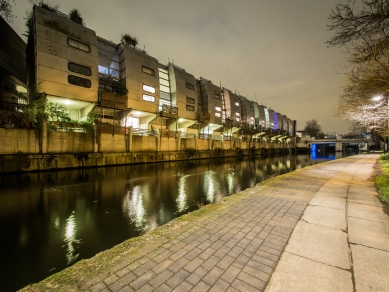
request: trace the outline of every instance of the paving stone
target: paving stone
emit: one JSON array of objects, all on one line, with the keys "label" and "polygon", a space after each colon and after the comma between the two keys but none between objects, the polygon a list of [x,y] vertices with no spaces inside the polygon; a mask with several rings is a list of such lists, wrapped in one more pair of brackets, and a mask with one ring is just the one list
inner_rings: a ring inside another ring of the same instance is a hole
[{"label": "paving stone", "polygon": [[227,255],[223,257],[217,264],[218,267],[224,270],[226,270],[234,261],[236,259],[230,256]]},{"label": "paving stone", "polygon": [[300,291],[323,291],[323,287],[325,287],[325,291],[340,291],[345,292],[350,291],[354,291],[350,272],[340,269],[295,255],[285,252],[282,256],[276,270],[273,274],[267,288],[267,292]]},{"label": "paving stone", "polygon": [[174,290],[175,291],[185,292],[194,291],[192,290],[193,286],[191,284],[185,281],[181,282]]},{"label": "paving stone", "polygon": [[172,288],[166,284],[164,284],[162,285],[153,291],[158,292],[171,292],[172,290]]},{"label": "paving stone", "polygon": [[116,274],[119,278],[124,276],[125,275],[129,273],[129,270],[126,268],[124,268],[116,272]]},{"label": "paving stone", "polygon": [[215,256],[212,256],[206,260],[202,265],[205,269],[210,270],[220,261],[220,258],[219,258]]},{"label": "paving stone", "polygon": [[[257,278],[252,276],[252,275],[245,273],[247,272],[242,271],[238,276],[237,278],[242,281],[252,286],[261,291],[264,290],[266,282]],[[232,286],[234,286],[233,283]]]},{"label": "paving stone", "polygon": [[133,292],[134,291],[131,287],[127,286],[125,286],[125,287],[118,291],[119,292]]},{"label": "paving stone", "polygon": [[167,280],[175,274],[169,270],[164,270],[163,272],[159,274],[148,283],[150,284],[155,288],[159,287],[161,285]]},{"label": "paving stone", "polygon": [[137,278],[137,279],[130,283],[130,286],[136,290],[140,288],[146,283],[153,278],[155,274],[150,271],[147,271],[141,276]]},{"label": "paving stone", "polygon": [[117,275],[113,274],[111,276],[107,277],[104,281],[105,284],[109,285],[118,280],[120,278]]},{"label": "paving stone", "polygon": [[237,289],[239,291],[251,292],[255,292],[262,291],[257,288],[250,285],[245,282],[238,279],[237,279],[232,283],[232,287]]},{"label": "paving stone", "polygon": [[203,277],[203,281],[207,283],[212,286],[219,278],[224,272],[225,271],[217,267],[214,267]]},{"label": "paving stone", "polygon": [[136,276],[132,273],[128,273],[128,274],[118,280],[110,285],[109,287],[111,291],[118,291],[129,284],[131,282],[136,279]]},{"label": "paving stone", "polygon": [[136,290],[139,292],[149,292],[154,290],[153,287],[148,284],[146,284],[144,285],[138,289]]},{"label": "paving stone", "polygon": [[167,284],[174,289],[175,288],[191,274],[189,272],[184,270],[181,270],[176,273],[170,278],[168,279]]},{"label": "paving stone", "polygon": [[211,286],[206,283],[202,281],[201,281],[190,291],[193,292],[204,292],[209,290]]},{"label": "paving stone", "polygon": [[190,274],[186,280],[188,282],[193,285],[196,285],[208,272],[209,271],[200,266],[194,271]]},{"label": "paving stone", "polygon": [[232,283],[239,273],[240,273],[241,269],[238,268],[234,266],[230,266],[226,271],[220,278],[229,283]]},{"label": "paving stone", "polygon": [[167,268],[170,270],[175,273],[182,269],[182,268],[190,263],[190,260],[189,260],[184,257],[175,262]]},{"label": "paving stone", "polygon": [[203,260],[207,260],[210,257],[215,254],[215,250],[209,247],[210,248],[208,248],[199,254],[198,257]]},{"label": "paving stone", "polygon": [[202,253],[202,250],[198,248],[196,248],[186,254],[185,257],[186,258],[190,260],[194,259],[196,257],[201,253]]},{"label": "paving stone", "polygon": [[167,259],[165,260],[159,264],[155,266],[152,270],[154,273],[158,274],[163,271],[170,267],[174,262],[174,261],[170,259]]},{"label": "paving stone", "polygon": [[196,258],[191,261],[184,267],[187,271],[192,272],[196,269],[204,262],[203,260],[199,258]]}]

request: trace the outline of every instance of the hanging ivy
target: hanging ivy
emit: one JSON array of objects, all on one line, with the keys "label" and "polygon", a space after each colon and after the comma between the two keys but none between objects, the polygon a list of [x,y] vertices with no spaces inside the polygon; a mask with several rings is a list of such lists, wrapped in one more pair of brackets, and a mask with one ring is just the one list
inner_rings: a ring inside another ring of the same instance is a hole
[{"label": "hanging ivy", "polygon": [[123,96],[127,95],[128,91],[128,90],[126,86],[125,82],[121,81],[113,81],[112,86],[112,90],[116,93],[121,96]]}]

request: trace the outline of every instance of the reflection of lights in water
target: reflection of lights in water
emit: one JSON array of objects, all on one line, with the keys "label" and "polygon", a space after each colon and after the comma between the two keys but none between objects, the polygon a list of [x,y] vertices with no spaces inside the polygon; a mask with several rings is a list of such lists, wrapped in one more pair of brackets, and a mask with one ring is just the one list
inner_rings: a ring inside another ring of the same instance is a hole
[{"label": "reflection of lights in water", "polygon": [[56,217],[55,221],[54,222],[54,228],[58,230],[59,230],[60,226],[60,222],[59,217]]},{"label": "reflection of lights in water", "polygon": [[229,195],[233,194],[234,190],[234,172],[229,173],[226,177],[227,179],[228,191],[228,195]]},{"label": "reflection of lights in water", "polygon": [[288,169],[290,168],[290,160],[287,160],[286,164]]},{"label": "reflection of lights in water", "polygon": [[128,214],[131,220],[131,223],[135,223],[135,229],[139,231],[146,231],[147,227],[147,222],[146,218],[147,214],[143,204],[143,194],[140,190],[140,185],[134,187],[132,191],[128,191],[126,195],[123,200],[123,208]]},{"label": "reflection of lights in water", "polygon": [[78,243],[80,243],[80,240],[76,239],[76,222],[74,214],[74,210],[73,213],[66,221],[65,239],[64,240],[67,244],[67,252],[66,256],[67,258],[68,264],[70,264],[76,260],[79,256],[79,254],[74,255],[75,251],[75,246],[74,248],[73,244]]},{"label": "reflection of lights in water", "polygon": [[177,211],[180,213],[184,211],[188,208],[187,201],[187,196],[185,191],[185,187],[186,179],[188,176],[189,175],[181,175],[179,176],[178,185],[178,196],[176,200],[177,206]]},{"label": "reflection of lights in water", "polygon": [[214,201],[215,189],[215,185],[214,176],[215,172],[213,171],[206,171],[204,177],[204,189],[208,202],[213,203]]}]

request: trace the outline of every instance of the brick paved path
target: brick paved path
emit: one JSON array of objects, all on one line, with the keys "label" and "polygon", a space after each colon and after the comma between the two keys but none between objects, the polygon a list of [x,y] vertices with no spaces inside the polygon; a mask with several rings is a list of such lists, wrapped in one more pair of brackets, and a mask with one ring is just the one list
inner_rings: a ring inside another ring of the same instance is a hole
[{"label": "brick paved path", "polygon": [[[115,270],[111,270],[104,276],[87,284],[83,283],[76,283],[74,290],[97,292],[102,291],[256,291],[264,291],[296,225],[313,196],[321,189],[324,184],[346,167],[358,160],[359,159],[343,159],[307,168],[269,180],[254,188],[245,191],[247,198],[240,200],[213,216],[199,223],[189,223],[189,227],[182,233],[172,239],[166,238],[161,239],[161,243],[146,254],[127,264]],[[88,274],[83,277],[88,278]]]}]

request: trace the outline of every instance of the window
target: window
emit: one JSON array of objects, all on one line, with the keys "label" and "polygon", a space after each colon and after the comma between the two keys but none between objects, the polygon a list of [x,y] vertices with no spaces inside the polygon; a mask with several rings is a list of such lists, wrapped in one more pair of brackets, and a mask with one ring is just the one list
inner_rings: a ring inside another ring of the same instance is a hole
[{"label": "window", "polygon": [[190,84],[191,83],[186,83],[186,87],[191,90],[194,90],[194,85]]},{"label": "window", "polygon": [[191,104],[195,104],[195,99],[188,97],[186,97],[186,102]]},{"label": "window", "polygon": [[160,98],[170,101],[170,95],[171,94],[167,93],[160,91]]},{"label": "window", "polygon": [[187,105],[186,106],[186,110],[189,111],[194,111],[195,108],[193,107],[195,106]]},{"label": "window", "polygon": [[155,97],[153,96],[148,95],[144,94],[143,95],[143,100],[150,102],[155,102]]},{"label": "window", "polygon": [[91,81],[87,79],[79,77],[72,75],[68,75],[68,83],[74,85],[82,87],[90,88],[91,86]]},{"label": "window", "polygon": [[238,118],[236,118],[236,121],[239,122],[241,120]]},{"label": "window", "polygon": [[253,121],[254,121],[254,117],[250,117],[250,120]]},{"label": "window", "polygon": [[221,117],[221,114],[219,113],[215,113],[216,118],[217,117]]},{"label": "window", "polygon": [[221,111],[221,108],[216,106],[215,109],[217,111]]},{"label": "window", "polygon": [[240,106],[239,102],[235,102],[236,107],[237,106]]},{"label": "window", "polygon": [[146,67],[142,66],[142,71],[145,73],[150,75],[155,76],[155,71],[153,69]]},{"label": "window", "polygon": [[167,93],[170,93],[170,88],[167,86],[163,86],[165,85],[160,84],[160,90]]},{"label": "window", "polygon": [[236,113],[236,117],[237,115],[239,118],[240,114],[241,113]]},{"label": "window", "polygon": [[213,96],[217,99],[220,99],[220,95],[216,94]]},{"label": "window", "polygon": [[154,93],[156,92],[154,87],[143,84],[143,90],[149,92]]},{"label": "window", "polygon": [[87,67],[77,64],[73,63],[69,62],[71,63],[68,63],[68,69],[73,72],[84,75],[89,76],[91,76],[91,69]]},{"label": "window", "polygon": [[68,45],[72,47],[76,48],[89,53],[91,50],[90,46],[87,44],[80,42],[77,40],[70,38],[68,38],[67,41]]}]

